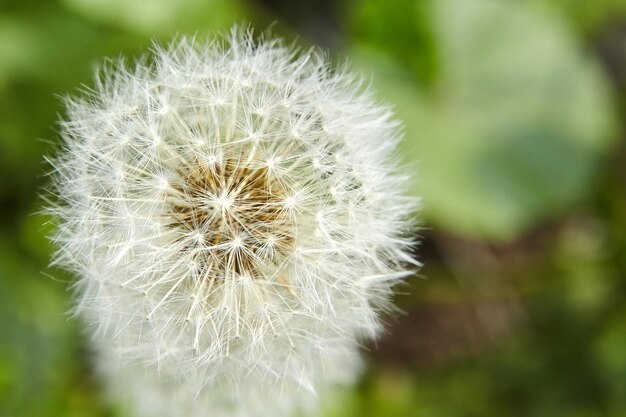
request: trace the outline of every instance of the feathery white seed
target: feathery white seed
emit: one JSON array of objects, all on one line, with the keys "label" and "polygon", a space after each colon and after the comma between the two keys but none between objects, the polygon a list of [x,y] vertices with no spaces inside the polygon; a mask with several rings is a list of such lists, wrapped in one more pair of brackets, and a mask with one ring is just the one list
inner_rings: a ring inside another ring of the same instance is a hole
[{"label": "feathery white seed", "polygon": [[315,51],[299,53],[275,40],[253,41],[251,34],[235,29],[226,41],[206,44],[183,38],[156,50],[150,64],[144,59],[131,70],[121,64],[104,69],[87,99],[68,99],[68,118],[62,124],[64,148],[54,162],[54,191],[61,201],[50,209],[59,220],[55,261],[78,274],[75,293],[76,309],[91,325],[100,368],[112,391],[131,399],[139,416],[282,416],[315,403],[312,392],[353,379],[359,367],[358,343],[376,336],[381,328],[378,313],[388,308],[393,283],[409,274],[412,216],[419,202],[403,195],[406,182],[392,155],[399,139],[399,128],[388,109],[376,103],[347,70],[330,71],[328,63]]}]

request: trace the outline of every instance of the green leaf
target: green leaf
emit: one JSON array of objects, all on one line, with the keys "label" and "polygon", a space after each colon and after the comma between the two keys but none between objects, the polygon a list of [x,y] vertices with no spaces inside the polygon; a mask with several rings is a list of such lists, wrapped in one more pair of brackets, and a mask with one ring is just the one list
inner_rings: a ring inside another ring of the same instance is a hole
[{"label": "green leaf", "polygon": [[211,28],[227,28],[234,22],[240,21],[244,15],[242,6],[239,1],[205,0],[180,0],[176,1],[164,0],[61,0],[67,8],[92,20],[140,34],[151,36]]},{"label": "green leaf", "polygon": [[579,28],[583,31],[592,31],[604,24],[612,22],[617,22],[626,18],[626,2],[623,0],[596,0],[592,1],[586,0],[534,0],[535,2],[555,9],[560,11]]},{"label": "green leaf", "polygon": [[[69,415],[63,409],[69,406],[67,391],[81,364],[76,357],[80,340],[75,327],[76,321],[68,321],[66,313],[69,307],[64,285],[41,273],[45,266],[29,257],[27,253],[18,250],[14,241],[0,239],[0,320],[2,324],[0,335],[0,415],[21,416]],[[56,272],[56,279],[67,279],[67,275]]]},{"label": "green leaf", "polygon": [[[441,0],[428,3],[436,51],[438,72],[433,82],[425,88],[418,74],[400,58],[381,48],[385,41],[362,42],[350,52],[355,60],[373,71],[376,85],[384,98],[395,105],[399,116],[405,125],[406,137],[403,152],[408,163],[417,168],[416,194],[422,196],[428,221],[440,227],[465,236],[501,241],[513,239],[538,223],[560,213],[583,199],[590,192],[595,174],[612,140],[613,110],[607,85],[595,62],[584,56],[561,21],[544,10],[526,4],[485,0]],[[377,7],[386,8],[381,0]]]}]

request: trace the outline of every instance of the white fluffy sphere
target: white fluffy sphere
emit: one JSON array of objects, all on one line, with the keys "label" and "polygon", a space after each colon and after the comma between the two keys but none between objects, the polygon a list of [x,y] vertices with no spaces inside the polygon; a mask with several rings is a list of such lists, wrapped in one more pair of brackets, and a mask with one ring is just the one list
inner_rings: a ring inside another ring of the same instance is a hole
[{"label": "white fluffy sphere", "polygon": [[51,209],[59,220],[56,261],[77,273],[76,310],[89,322],[100,357],[99,366],[115,392],[128,396],[140,416],[282,416],[313,402],[313,391],[353,379],[360,364],[358,348],[361,341],[375,337],[381,328],[378,313],[388,305],[392,284],[409,274],[412,218],[418,202],[403,195],[407,178],[398,169],[392,155],[399,139],[398,126],[387,108],[376,103],[348,70],[332,71],[322,56],[314,51],[299,53],[275,40],[253,41],[251,34],[235,30],[228,39],[209,44],[181,38],[130,69],[120,63],[101,72],[95,88],[85,98],[68,100],[68,118],[62,123],[63,149],[54,161],[54,190],[60,201]]}]

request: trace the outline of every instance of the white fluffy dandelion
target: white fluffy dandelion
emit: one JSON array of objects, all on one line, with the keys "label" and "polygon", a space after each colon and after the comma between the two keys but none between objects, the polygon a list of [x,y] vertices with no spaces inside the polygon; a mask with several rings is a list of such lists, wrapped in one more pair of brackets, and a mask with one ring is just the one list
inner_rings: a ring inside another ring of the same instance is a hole
[{"label": "white fluffy dandelion", "polygon": [[62,123],[63,149],[54,161],[54,191],[61,201],[51,209],[59,220],[56,262],[76,272],[76,309],[91,326],[100,369],[113,392],[127,397],[139,416],[282,416],[315,403],[315,391],[353,379],[359,366],[358,346],[362,341],[376,337],[381,328],[378,312],[388,307],[393,284],[409,274],[412,216],[417,201],[403,195],[406,179],[391,156],[399,139],[398,127],[388,109],[376,103],[349,71],[333,71],[317,51],[298,52],[273,40],[253,41],[251,34],[235,30],[227,40],[207,44],[181,38],[130,69],[120,63],[100,72],[95,88],[84,99],[68,100],[68,118]]}]

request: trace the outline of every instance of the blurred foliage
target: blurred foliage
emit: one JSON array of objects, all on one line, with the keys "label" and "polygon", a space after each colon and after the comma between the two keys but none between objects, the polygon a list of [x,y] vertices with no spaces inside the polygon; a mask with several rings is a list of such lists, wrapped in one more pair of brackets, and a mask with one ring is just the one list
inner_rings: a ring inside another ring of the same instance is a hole
[{"label": "blurred foliage", "polygon": [[92,21],[99,22],[140,35],[153,37],[161,35],[170,35],[176,32],[189,32],[193,33],[205,29],[228,28],[233,22],[237,22],[243,15],[243,9],[237,0],[233,0],[226,2],[218,0],[181,0],[177,1],[163,0],[146,1],[142,0],[61,0],[69,11],[77,13]]},{"label": "blurred foliage", "polygon": [[620,22],[626,14],[626,3],[622,0],[596,0],[592,1],[582,0],[533,0],[539,4],[544,5],[562,13],[562,15],[572,22],[575,27],[583,33],[596,32],[600,30],[609,23]]},{"label": "blurred foliage", "polygon": [[[427,218],[433,223],[471,237],[509,240],[545,218],[557,214],[588,195],[591,182],[612,137],[612,111],[607,85],[597,65],[578,50],[573,38],[558,18],[530,5],[482,0],[391,1],[363,0],[363,5],[356,3],[353,55],[361,67],[375,69],[374,82],[388,102],[395,103],[406,129],[405,154],[419,172],[416,194],[424,197]],[[374,21],[399,9],[409,11],[393,31],[379,31]],[[415,29],[422,20],[430,25],[427,36]],[[430,46],[423,53],[411,54],[412,47],[419,48],[421,42]],[[420,40],[416,44],[402,41],[407,37]],[[426,70],[414,63],[430,62]],[[397,51],[386,49],[389,44],[396,45]]]},{"label": "blurred foliage", "polygon": [[424,197],[426,231],[420,257],[427,265],[420,274],[429,280],[412,279],[397,301],[407,314],[390,320],[389,335],[367,352],[371,364],[358,389],[341,392],[324,415],[345,417],[566,416],[626,416],[626,145],[626,3],[621,0],[359,0],[304,2],[301,7],[288,0],[28,0],[0,0],[0,326],[0,417],[124,416],[105,404],[90,365],[88,343],[79,331],[79,322],[68,317],[71,276],[46,268],[52,249],[45,238],[50,228],[40,211],[39,191],[45,181],[42,154],[51,152],[57,142],[56,123],[63,110],[61,95],[76,94],[81,85],[89,85],[95,67],[104,57],[137,56],[155,40],[163,42],[179,33],[204,34],[246,21],[261,29],[277,19],[276,32],[308,42],[336,46],[336,55],[350,57],[355,67],[371,80],[381,98],[393,105],[405,125],[406,140],[401,152],[408,166],[416,170],[415,192]]}]

